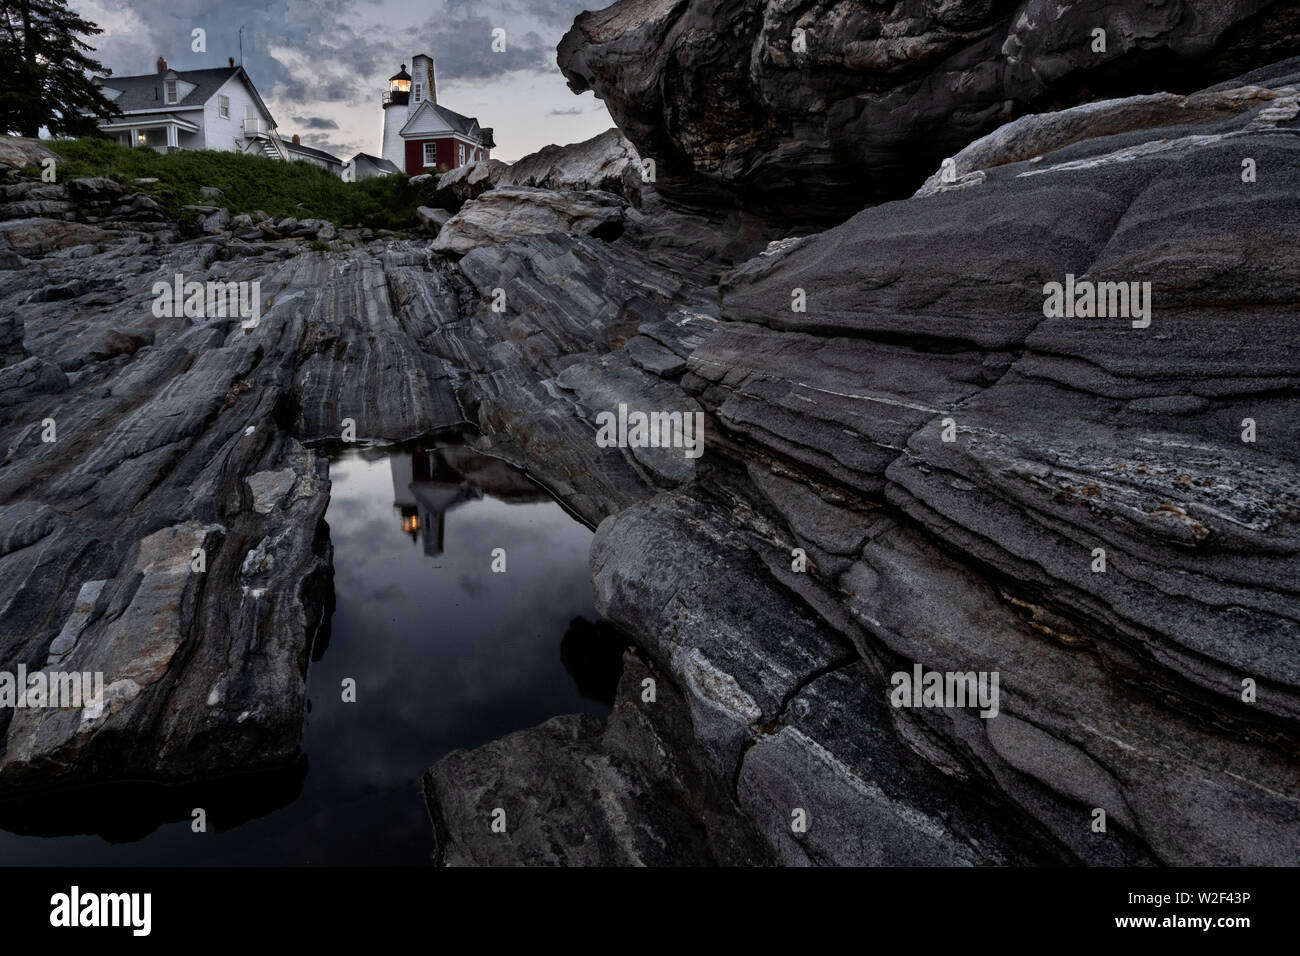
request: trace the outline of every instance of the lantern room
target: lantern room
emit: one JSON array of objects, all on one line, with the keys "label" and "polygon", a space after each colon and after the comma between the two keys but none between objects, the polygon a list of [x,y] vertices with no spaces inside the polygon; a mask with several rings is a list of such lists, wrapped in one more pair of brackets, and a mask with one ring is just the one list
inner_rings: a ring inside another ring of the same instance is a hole
[{"label": "lantern room", "polygon": [[408,105],[412,79],[406,68],[406,64],[401,64],[400,71],[389,79],[389,89],[383,97],[383,105],[386,107],[390,105]]}]

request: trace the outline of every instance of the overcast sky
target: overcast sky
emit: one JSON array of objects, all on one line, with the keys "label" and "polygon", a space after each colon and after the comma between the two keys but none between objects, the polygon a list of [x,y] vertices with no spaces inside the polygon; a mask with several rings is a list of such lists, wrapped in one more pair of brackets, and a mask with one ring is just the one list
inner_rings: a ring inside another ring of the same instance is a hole
[{"label": "overcast sky", "polygon": [[[243,62],[286,139],[297,132],[304,143],[347,159],[359,151],[379,154],[382,117],[379,96],[398,67],[422,51],[435,57],[438,102],[495,129],[495,157],[509,162],[551,143],[564,144],[585,139],[614,126],[605,107],[589,93],[578,96],[569,91],[556,64],[555,47],[579,11],[605,7],[610,0],[194,0],[70,0],[68,5],[106,31],[90,41],[97,49],[96,57],[117,75],[152,73],[160,54],[177,70],[225,66],[230,55],[239,63],[239,27],[243,26]],[[195,27],[206,30],[206,53],[191,52],[192,32]],[[492,52],[493,29],[505,29],[506,52]]]}]

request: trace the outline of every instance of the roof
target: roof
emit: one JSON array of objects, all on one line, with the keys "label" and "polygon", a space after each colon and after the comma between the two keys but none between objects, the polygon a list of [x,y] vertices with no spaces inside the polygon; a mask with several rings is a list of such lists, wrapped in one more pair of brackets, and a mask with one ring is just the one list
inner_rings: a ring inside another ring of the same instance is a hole
[{"label": "roof", "polygon": [[286,141],[285,146],[291,152],[298,153],[335,164],[342,165],[343,161],[337,157],[324,151],[300,144],[295,144],[290,141]]},{"label": "roof", "polygon": [[479,126],[476,117],[467,117],[430,100],[425,100],[411,115],[406,124],[402,127],[401,134],[405,135],[407,129],[412,126],[423,111],[432,110],[452,132],[471,138],[482,139],[482,130]]},{"label": "roof", "polygon": [[402,64],[400,72],[389,78],[390,82],[401,79],[410,80],[411,76],[407,72],[405,64]]},{"label": "roof", "polygon": [[239,67],[186,71],[173,71],[177,78],[196,85],[188,95],[175,104],[165,103],[163,85],[165,74],[151,74],[132,76],[109,76],[99,81],[104,88],[122,90],[122,95],[114,101],[123,111],[153,109],[167,107],[179,108],[200,107],[240,69]]},{"label": "roof", "polygon": [[[165,74],[148,74],[132,76],[110,76],[97,80],[103,88],[121,90],[121,95],[113,101],[124,113],[136,111],[168,108],[173,109],[201,108],[231,78],[241,75],[265,115],[271,115],[244,69],[237,66],[185,71],[170,70]],[[164,80],[173,75],[179,79],[195,85],[193,89],[177,103],[166,103],[164,97]]]},{"label": "roof", "polygon": [[199,131],[200,127],[191,121],[171,113],[162,113],[143,117],[132,118],[126,117],[109,120],[101,123],[100,128],[106,130],[128,129],[133,127],[142,128],[165,125],[169,122],[193,132]]},{"label": "roof", "polygon": [[348,162],[355,163],[359,160],[365,160],[384,171],[395,173],[400,173],[403,171],[390,161],[368,154],[359,152]]}]

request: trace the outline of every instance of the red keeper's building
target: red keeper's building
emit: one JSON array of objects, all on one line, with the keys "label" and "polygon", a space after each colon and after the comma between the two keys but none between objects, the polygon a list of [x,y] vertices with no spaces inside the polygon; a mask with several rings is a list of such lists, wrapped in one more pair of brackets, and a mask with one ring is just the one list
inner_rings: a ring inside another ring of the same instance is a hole
[{"label": "red keeper's building", "polygon": [[410,74],[405,65],[389,80],[389,89],[381,96],[384,114],[382,157],[411,176],[434,172],[488,159],[494,145],[492,128],[480,126],[476,118],[464,116],[437,103],[434,62],[427,54],[413,56]]}]

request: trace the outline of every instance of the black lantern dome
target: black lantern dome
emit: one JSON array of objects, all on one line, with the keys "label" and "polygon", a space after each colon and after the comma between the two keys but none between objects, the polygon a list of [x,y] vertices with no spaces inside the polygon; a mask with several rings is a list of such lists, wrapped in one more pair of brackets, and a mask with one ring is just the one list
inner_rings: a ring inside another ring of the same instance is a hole
[{"label": "black lantern dome", "polygon": [[401,64],[401,68],[398,73],[389,78],[389,89],[383,97],[383,105],[386,107],[390,105],[408,105],[411,86],[411,77],[406,68],[406,64]]}]

